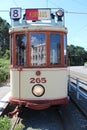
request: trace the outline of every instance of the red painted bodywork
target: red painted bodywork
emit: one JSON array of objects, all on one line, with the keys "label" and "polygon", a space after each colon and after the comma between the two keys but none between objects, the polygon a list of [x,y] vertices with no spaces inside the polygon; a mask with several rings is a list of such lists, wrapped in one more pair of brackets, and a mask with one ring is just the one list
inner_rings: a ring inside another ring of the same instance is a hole
[{"label": "red painted bodywork", "polygon": [[10,104],[13,105],[20,105],[20,106],[24,105],[26,107],[37,110],[45,109],[55,105],[64,105],[68,104],[69,100],[69,98],[68,97],[61,99],[47,100],[27,100],[21,99],[10,97],[9,101],[10,99]]}]

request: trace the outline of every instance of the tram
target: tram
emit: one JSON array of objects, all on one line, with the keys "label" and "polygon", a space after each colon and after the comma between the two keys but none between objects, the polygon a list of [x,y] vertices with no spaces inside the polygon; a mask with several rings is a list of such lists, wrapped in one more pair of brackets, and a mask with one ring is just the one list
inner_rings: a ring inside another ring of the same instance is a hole
[{"label": "tram", "polygon": [[[9,30],[10,40],[10,75],[11,95],[9,101],[11,105],[25,106],[26,107],[37,110],[45,109],[51,106],[60,105],[66,105],[68,102],[68,98],[67,83],[68,79],[67,68],[67,29],[65,26],[64,15],[64,11],[63,9],[59,9],[52,13],[51,9],[26,9],[23,18],[21,18],[21,8],[11,8],[10,13],[10,15],[12,19],[12,26]],[[20,18],[22,19],[20,22]]]}]

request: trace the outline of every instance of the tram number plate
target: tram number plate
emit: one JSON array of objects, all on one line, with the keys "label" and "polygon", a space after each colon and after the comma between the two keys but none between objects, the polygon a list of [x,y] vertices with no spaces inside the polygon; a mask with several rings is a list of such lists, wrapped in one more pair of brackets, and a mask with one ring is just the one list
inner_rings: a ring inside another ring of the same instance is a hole
[{"label": "tram number plate", "polygon": [[46,78],[30,78],[30,83],[46,83],[47,82]]}]

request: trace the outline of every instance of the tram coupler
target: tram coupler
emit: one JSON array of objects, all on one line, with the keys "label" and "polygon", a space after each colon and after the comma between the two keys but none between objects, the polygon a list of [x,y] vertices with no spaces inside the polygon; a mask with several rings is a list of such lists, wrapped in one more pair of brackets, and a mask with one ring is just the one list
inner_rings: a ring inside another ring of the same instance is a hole
[{"label": "tram coupler", "polygon": [[15,114],[16,116],[17,111],[19,114],[21,106],[16,106],[16,108],[12,111],[8,113],[8,115],[11,119]]}]

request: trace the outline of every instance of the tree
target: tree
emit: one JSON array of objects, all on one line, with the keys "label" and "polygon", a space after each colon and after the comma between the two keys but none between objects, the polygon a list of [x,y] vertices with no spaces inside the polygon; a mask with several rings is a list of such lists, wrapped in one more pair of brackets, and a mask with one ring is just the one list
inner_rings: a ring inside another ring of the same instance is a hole
[{"label": "tree", "polygon": [[9,22],[8,24],[5,19],[4,21],[0,16],[0,57],[2,57],[6,51],[7,50],[9,49],[9,26],[10,28]]},{"label": "tree", "polygon": [[68,47],[68,55],[70,62],[71,67],[72,66],[76,66],[77,64],[77,66],[84,65],[84,64],[87,60],[87,51],[84,51],[86,50],[82,47],[71,45],[69,46]]}]

